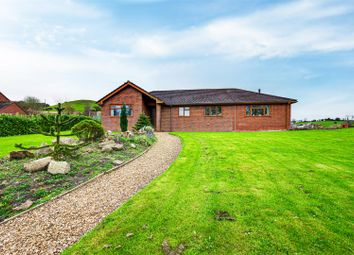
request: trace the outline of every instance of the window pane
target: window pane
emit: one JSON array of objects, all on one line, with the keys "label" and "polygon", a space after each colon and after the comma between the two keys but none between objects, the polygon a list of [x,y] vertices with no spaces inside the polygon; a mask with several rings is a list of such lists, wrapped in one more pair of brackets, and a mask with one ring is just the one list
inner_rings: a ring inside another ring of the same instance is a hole
[{"label": "window pane", "polygon": [[208,115],[209,117],[210,113],[210,107],[205,107],[205,115]]},{"label": "window pane", "polygon": [[221,110],[221,106],[217,106],[217,115],[221,115],[222,111]]},{"label": "window pane", "polygon": [[251,114],[250,106],[248,106],[250,105],[246,106],[246,116],[250,116]]},{"label": "window pane", "polygon": [[190,108],[189,107],[185,107],[184,110],[184,115],[186,116],[190,116]]},{"label": "window pane", "polygon": [[179,107],[179,116],[184,116],[184,108],[183,107]]},{"label": "window pane", "polygon": [[127,105],[126,107],[127,111],[127,116],[132,116],[132,107]]},{"label": "window pane", "polygon": [[270,115],[270,107],[271,106],[267,105],[265,107],[265,113],[266,115]]},{"label": "window pane", "polygon": [[263,116],[264,114],[264,109],[262,105],[254,105],[256,106],[252,106],[252,116]]}]

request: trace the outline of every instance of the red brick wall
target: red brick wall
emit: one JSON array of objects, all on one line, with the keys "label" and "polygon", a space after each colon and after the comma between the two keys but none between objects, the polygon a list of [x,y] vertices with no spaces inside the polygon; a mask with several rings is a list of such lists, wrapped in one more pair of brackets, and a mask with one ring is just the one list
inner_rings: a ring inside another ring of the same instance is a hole
[{"label": "red brick wall", "polygon": [[13,103],[10,105],[0,109],[0,114],[11,114],[13,115],[17,114],[26,115],[26,111],[25,113],[16,103]]},{"label": "red brick wall", "polygon": [[274,104],[270,106],[270,116],[246,116],[246,105],[238,105],[236,112],[236,131],[248,131],[271,130],[284,130],[290,128],[290,105],[286,104]]},{"label": "red brick wall", "polygon": [[[172,108],[164,106],[162,109],[161,127],[161,131],[234,131],[234,121],[235,106],[222,106],[222,116],[205,116],[204,114],[205,106],[190,106],[190,117],[182,117],[178,116],[179,107],[172,107]],[[172,121],[170,121],[170,109],[171,111]],[[170,124],[172,128],[170,130]]]},{"label": "red brick wall", "polygon": [[115,131],[120,131],[120,116],[110,116],[110,109],[111,105],[122,105],[124,101],[125,105],[131,105],[133,110],[133,115],[128,117],[128,130],[131,130],[138,118],[140,113],[143,111],[143,106],[142,93],[133,88],[129,86],[124,89],[106,101],[102,107],[102,124],[105,129]]},{"label": "red brick wall", "polygon": [[222,116],[204,116],[204,106],[190,106],[190,117],[178,117],[178,107],[172,107],[164,106],[162,107],[161,126],[161,131],[248,131],[271,130],[282,130],[290,128],[290,105],[286,104],[279,105],[271,105],[270,116],[258,117],[246,116],[246,105],[222,106]]}]

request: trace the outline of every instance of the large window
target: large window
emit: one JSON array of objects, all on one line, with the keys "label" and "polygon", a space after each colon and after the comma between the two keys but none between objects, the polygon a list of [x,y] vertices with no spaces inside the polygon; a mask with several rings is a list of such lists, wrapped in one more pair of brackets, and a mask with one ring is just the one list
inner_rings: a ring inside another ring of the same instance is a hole
[{"label": "large window", "polygon": [[[111,116],[120,116],[122,108],[122,105],[112,105],[111,108]],[[127,116],[132,116],[132,107],[128,105],[126,105],[127,112]]]},{"label": "large window", "polygon": [[205,116],[220,116],[222,114],[222,110],[221,106],[208,106],[206,107],[205,108]]},{"label": "large window", "polygon": [[179,107],[179,116],[190,116],[190,107]]},{"label": "large window", "polygon": [[268,105],[250,105],[246,106],[246,115],[249,116],[269,116],[270,114],[270,106]]}]

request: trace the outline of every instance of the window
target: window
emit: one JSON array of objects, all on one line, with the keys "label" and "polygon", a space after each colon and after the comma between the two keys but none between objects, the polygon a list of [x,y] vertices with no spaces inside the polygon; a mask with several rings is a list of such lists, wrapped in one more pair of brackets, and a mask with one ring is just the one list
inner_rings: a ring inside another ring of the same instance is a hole
[{"label": "window", "polygon": [[[122,107],[122,105],[112,105],[111,108],[111,116],[120,116]],[[127,112],[127,116],[132,116],[132,107],[128,105],[126,105]]]},{"label": "window", "polygon": [[209,106],[205,107],[205,116],[220,116],[222,113],[221,106]]},{"label": "window", "polygon": [[246,116],[269,116],[270,114],[270,106],[268,105],[249,105],[247,106],[246,107]]},{"label": "window", "polygon": [[190,116],[190,107],[179,107],[179,116]]}]

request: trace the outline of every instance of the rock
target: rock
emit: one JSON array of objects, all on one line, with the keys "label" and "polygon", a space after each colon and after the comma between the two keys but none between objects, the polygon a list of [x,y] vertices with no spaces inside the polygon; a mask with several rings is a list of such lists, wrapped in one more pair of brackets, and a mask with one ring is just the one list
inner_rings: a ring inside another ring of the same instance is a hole
[{"label": "rock", "polygon": [[125,145],[117,143],[111,148],[114,150],[122,150],[124,146]]},{"label": "rock", "polygon": [[113,165],[117,166],[122,164],[124,162],[120,160],[115,160],[111,163],[113,163]]},{"label": "rock", "polygon": [[56,161],[52,160],[49,165],[48,168],[48,172],[52,174],[65,174],[69,172],[70,170],[70,164],[68,162],[64,161]]},{"label": "rock", "polygon": [[126,234],[126,238],[127,236],[128,238],[134,236],[134,233],[130,232]]},{"label": "rock", "polygon": [[130,144],[131,148],[134,148],[135,150],[136,146],[136,145],[132,143]]},{"label": "rock", "polygon": [[91,153],[95,151],[95,149],[91,147],[86,147],[88,148],[84,148],[83,151],[83,152],[87,153]]},{"label": "rock", "polygon": [[[53,152],[53,149],[50,147],[45,147],[43,148],[42,148],[38,150],[35,152],[36,156],[47,155]],[[41,146],[41,147],[46,146],[48,145],[46,143],[42,143]]]},{"label": "rock", "polygon": [[[62,138],[60,138],[60,143],[63,144],[68,145],[72,145],[77,144],[78,140],[74,138],[66,137]],[[55,138],[52,142],[52,143],[56,143],[56,139]]]},{"label": "rock", "polygon": [[100,149],[101,147],[102,152],[111,152],[113,150],[119,150],[123,149],[123,144],[115,143],[114,141],[110,140],[108,141],[106,141],[99,144]]},{"label": "rock", "polygon": [[103,152],[109,152],[113,151],[113,148],[111,146],[107,145],[105,146],[100,150]]},{"label": "rock", "polygon": [[10,153],[10,160],[21,159],[23,159],[29,157],[34,157],[34,154],[28,151],[13,151],[11,152]]},{"label": "rock", "polygon": [[13,209],[17,211],[28,209],[33,203],[31,200],[26,200],[25,202],[18,206],[14,208]]},{"label": "rock", "polygon": [[38,171],[43,170],[48,166],[52,159],[52,157],[46,157],[44,158],[43,158],[29,162],[24,164],[24,167],[25,171],[30,172],[34,172]]},{"label": "rock", "polygon": [[101,148],[108,146],[114,146],[115,144],[115,142],[111,140],[106,140],[98,144],[98,147]]},{"label": "rock", "polygon": [[126,131],[122,133],[124,137],[129,138],[130,138],[134,137],[134,133],[130,131]]}]

